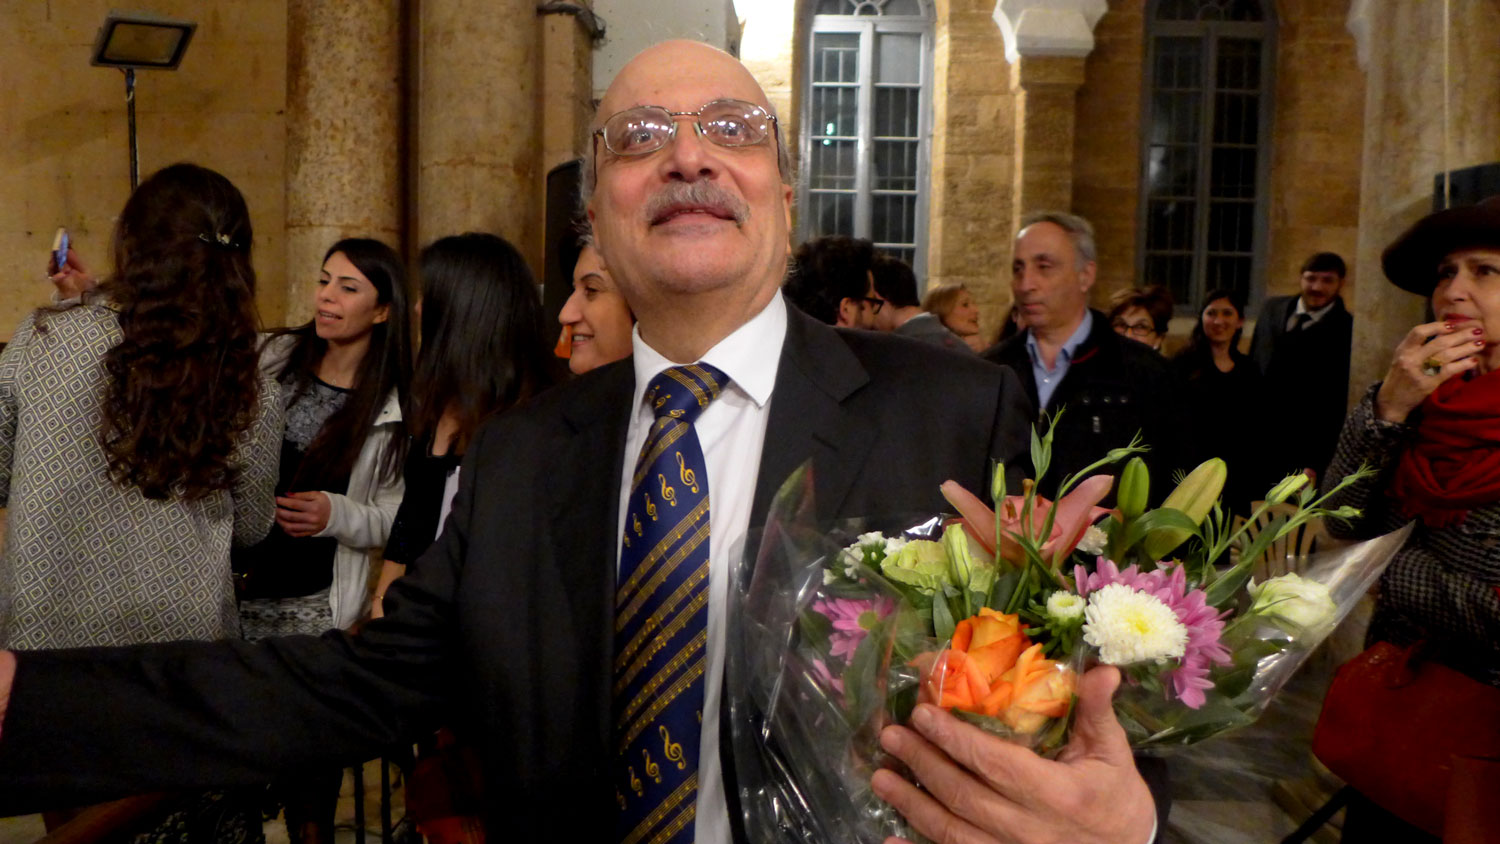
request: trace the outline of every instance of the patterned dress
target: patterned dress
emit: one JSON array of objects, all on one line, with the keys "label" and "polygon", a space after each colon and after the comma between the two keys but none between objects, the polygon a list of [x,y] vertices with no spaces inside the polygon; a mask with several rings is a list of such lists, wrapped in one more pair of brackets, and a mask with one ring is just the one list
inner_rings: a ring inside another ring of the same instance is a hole
[{"label": "patterned dress", "polygon": [[239,477],[234,487],[194,501],[146,499],[136,487],[120,487],[109,478],[99,433],[105,382],[102,355],[123,339],[115,312],[97,303],[46,314],[43,331],[28,316],[0,355],[0,507],[8,506],[8,530],[0,557],[0,647],[27,649],[117,645],[190,639],[215,639],[236,636],[238,625],[229,570],[231,544],[258,541],[272,525],[281,419],[277,386],[262,376],[257,416],[238,444]]},{"label": "patterned dress", "polygon": [[[1434,647],[1434,658],[1481,681],[1500,687],[1500,532],[1500,502],[1471,510],[1461,524],[1434,530],[1420,521],[1381,579],[1369,638],[1406,646],[1424,639]],[[1351,526],[1330,519],[1331,534],[1364,539],[1396,530],[1407,522],[1386,492],[1402,452],[1415,433],[1415,427],[1382,421],[1374,414],[1375,385],[1349,415],[1323,485],[1326,490],[1365,461],[1380,470],[1376,476],[1349,487],[1331,505],[1350,505],[1364,509],[1364,515]]]}]

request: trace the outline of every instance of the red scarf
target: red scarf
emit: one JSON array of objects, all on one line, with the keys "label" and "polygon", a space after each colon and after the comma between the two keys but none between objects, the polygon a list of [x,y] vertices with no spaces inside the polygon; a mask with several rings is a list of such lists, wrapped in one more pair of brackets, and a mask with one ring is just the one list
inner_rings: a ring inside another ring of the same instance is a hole
[{"label": "red scarf", "polygon": [[1470,509],[1500,501],[1500,370],[1469,380],[1454,377],[1438,387],[1424,402],[1414,444],[1402,453],[1390,491],[1406,516],[1421,519],[1429,527],[1442,528],[1460,524]]}]

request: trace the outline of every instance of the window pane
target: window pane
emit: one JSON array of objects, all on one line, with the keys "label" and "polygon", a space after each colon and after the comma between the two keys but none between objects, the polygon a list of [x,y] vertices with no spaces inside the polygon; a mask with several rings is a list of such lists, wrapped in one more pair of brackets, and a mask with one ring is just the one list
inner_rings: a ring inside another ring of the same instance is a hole
[{"label": "window pane", "polygon": [[1150,137],[1153,144],[1173,143],[1186,144],[1196,144],[1200,136],[1201,117],[1200,112],[1201,94],[1197,92],[1155,92],[1153,96],[1153,104],[1151,118]]},{"label": "window pane", "polygon": [[890,245],[882,245],[879,250],[886,254],[901,260],[909,265],[914,265],[915,255],[915,249],[911,247],[901,247]]},{"label": "window pane", "polygon": [[873,178],[872,189],[877,190],[917,190],[918,165],[917,161],[919,141],[875,141]]},{"label": "window pane", "polygon": [[921,93],[919,88],[877,88],[874,92],[874,136],[881,137],[915,138],[919,136],[919,128]]},{"label": "window pane", "polygon": [[854,194],[836,193],[825,193],[814,191],[810,195],[811,215],[810,213],[811,227],[810,238],[834,234],[855,235],[854,226]]},{"label": "window pane", "polygon": [[1259,96],[1252,93],[1219,93],[1215,95],[1213,138],[1215,143],[1255,145],[1258,139],[1259,119]]},{"label": "window pane", "polygon": [[820,0],[815,13],[821,15],[841,15],[850,13],[852,9],[845,0]]},{"label": "window pane", "polygon": [[1261,5],[1257,0],[1162,0],[1158,6],[1156,20],[1196,21],[1261,21],[1265,17]]},{"label": "window pane", "polygon": [[1148,192],[1151,197],[1166,197],[1170,196],[1191,198],[1195,195],[1197,182],[1197,148],[1184,146],[1163,146],[1151,147],[1148,169]]},{"label": "window pane", "polygon": [[1194,242],[1196,203],[1189,201],[1152,199],[1148,206],[1147,233],[1147,247],[1148,251],[1186,250],[1191,251],[1194,247]]},{"label": "window pane", "polygon": [[1216,147],[1212,154],[1211,191],[1214,196],[1228,198],[1254,198],[1256,194],[1257,151],[1253,148],[1236,148]]},{"label": "window pane", "polygon": [[1156,90],[1196,89],[1201,87],[1203,39],[1195,37],[1156,37],[1154,41],[1155,54],[1154,61],[1154,86]]},{"label": "window pane", "polygon": [[1225,39],[1218,40],[1217,51],[1216,87],[1220,89],[1245,90],[1258,90],[1260,86],[1260,61],[1261,45],[1259,41],[1248,39]]},{"label": "window pane", "polygon": [[814,66],[813,83],[837,82],[848,83],[858,82],[859,45],[860,37],[858,33],[814,33],[813,40]]},{"label": "window pane", "polygon": [[1145,264],[1145,277],[1142,284],[1161,284],[1167,287],[1176,302],[1182,303],[1191,301],[1190,291],[1191,287],[1191,263],[1192,259],[1190,255],[1148,255]]},{"label": "window pane", "polygon": [[1248,298],[1252,260],[1249,256],[1210,256],[1207,262],[1205,291],[1215,288],[1227,288],[1238,293],[1241,297]]},{"label": "window pane", "polygon": [[814,142],[811,148],[812,158],[809,176],[809,186],[816,190],[852,190],[856,188],[857,174],[857,141],[845,141],[821,140]]},{"label": "window pane", "polygon": [[876,35],[875,65],[875,82],[891,84],[921,84],[921,35],[913,33],[880,33]]},{"label": "window pane", "polygon": [[916,199],[915,195],[888,195],[878,194],[872,197],[871,216],[871,239],[878,243],[894,243],[907,244],[914,243]]},{"label": "window pane", "polygon": [[1239,252],[1250,253],[1253,245],[1253,203],[1241,202],[1216,202],[1211,203],[1210,210],[1208,241],[1208,250],[1216,252]]},{"label": "window pane", "polygon": [[812,121],[809,129],[815,142],[819,139],[830,137],[857,137],[859,133],[858,110],[858,92],[856,88],[838,87],[815,87],[812,92]]}]

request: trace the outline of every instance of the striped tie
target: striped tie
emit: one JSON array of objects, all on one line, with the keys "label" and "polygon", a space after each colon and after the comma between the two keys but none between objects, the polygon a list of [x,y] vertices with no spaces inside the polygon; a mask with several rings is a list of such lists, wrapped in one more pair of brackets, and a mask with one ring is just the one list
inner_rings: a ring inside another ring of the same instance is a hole
[{"label": "striped tie", "polygon": [[635,467],[621,549],[616,604],[614,682],[613,689],[617,751],[617,797],[621,810],[617,836],[621,844],[685,844],[692,841],[706,664],[709,567],[709,492],[703,453],[692,423],[729,381],[722,372],[702,363],[668,369],[651,381],[645,395],[656,416]]}]

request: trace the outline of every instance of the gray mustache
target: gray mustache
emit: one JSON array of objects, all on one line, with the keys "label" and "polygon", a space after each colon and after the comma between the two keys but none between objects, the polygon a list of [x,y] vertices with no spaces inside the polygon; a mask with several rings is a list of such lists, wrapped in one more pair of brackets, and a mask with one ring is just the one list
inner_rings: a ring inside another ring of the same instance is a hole
[{"label": "gray mustache", "polygon": [[700,180],[692,182],[670,182],[646,202],[645,214],[647,221],[654,221],[674,206],[687,205],[703,207],[730,216],[738,224],[743,224],[749,215],[749,208],[741,199],[709,180]]}]

